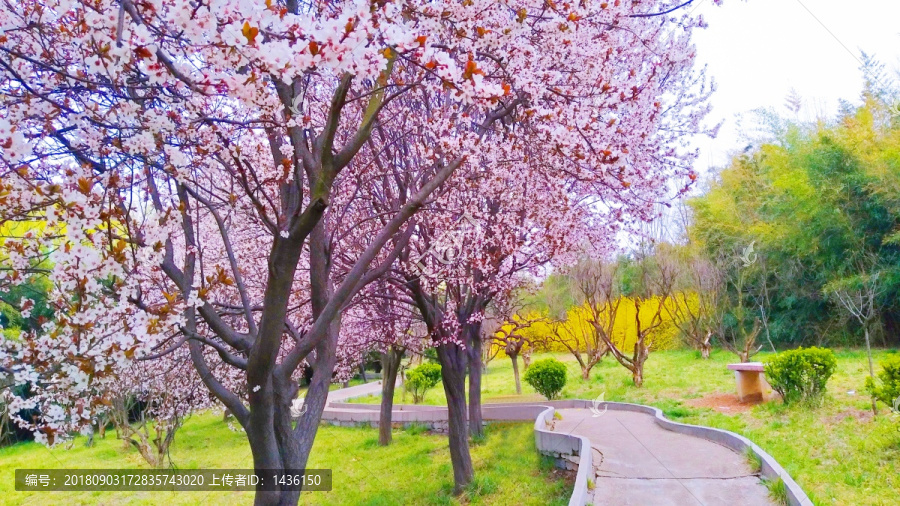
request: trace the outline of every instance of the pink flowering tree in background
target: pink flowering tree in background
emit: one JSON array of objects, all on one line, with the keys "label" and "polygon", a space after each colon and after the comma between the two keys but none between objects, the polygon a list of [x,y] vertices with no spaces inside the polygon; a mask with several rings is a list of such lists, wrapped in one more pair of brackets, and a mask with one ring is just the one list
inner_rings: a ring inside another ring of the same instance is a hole
[{"label": "pink flowering tree in background", "polygon": [[113,389],[109,394],[109,419],[113,422],[119,438],[126,442],[127,446],[134,446],[147,463],[156,468],[172,465],[169,449],[185,419],[195,411],[211,407],[214,400],[204,387],[190,361],[188,350],[184,348],[178,351],[164,356],[157,360],[135,361],[110,385]]},{"label": "pink flowering tree in background", "polygon": [[[185,352],[199,380],[245,429],[256,469],[305,468],[340,353],[342,313],[362,290],[401,264],[403,289],[421,313],[444,365],[456,490],[470,481],[463,383],[469,354],[480,353],[479,322],[486,305],[514,288],[517,277],[565,253],[584,229],[609,242],[621,222],[643,218],[650,204],[692,175],[686,137],[698,131],[708,90],[695,87],[690,30],[699,23],[663,1],[570,3],[467,1],[216,2],[104,0],[92,1],[27,0],[0,6],[0,216],[3,223],[26,222],[3,239],[2,282],[13,285],[31,273],[47,277],[54,314],[43,326],[2,342],[1,370],[16,383],[33,385],[34,397],[12,400],[11,408],[38,407],[40,420],[18,420],[51,444],[92,423],[102,410],[107,395],[138,360],[148,364]],[[463,253],[445,264],[425,255],[466,215],[471,217]],[[294,422],[291,411],[303,365],[314,370],[302,413]],[[257,504],[296,504],[299,490],[259,490]],[[481,430],[479,369],[470,392],[475,427]]]},{"label": "pink flowering tree in background", "polygon": [[375,351],[379,352],[382,369],[381,401],[379,421],[379,445],[389,445],[392,439],[392,414],[394,393],[402,360],[406,354],[421,354],[430,341],[423,332],[413,306],[402,301],[403,294],[398,292],[397,288],[388,283],[386,277],[382,278],[366,287],[360,298],[360,303],[346,314],[342,327],[342,334],[350,333],[358,337],[355,348],[361,351],[355,357],[357,361],[368,352]]},{"label": "pink flowering tree in background", "polygon": [[[519,167],[494,164],[495,171],[488,177],[473,169],[468,187],[461,186],[443,194],[429,213],[417,217],[415,233],[400,257],[396,284],[407,290],[404,299],[413,303],[435,346],[442,369],[442,381],[447,398],[449,443],[456,485],[460,488],[471,480],[473,472],[468,447],[469,434],[483,434],[480,397],[481,383],[482,319],[489,304],[503,302],[529,275],[533,275],[557,256],[568,251],[567,247],[584,239],[587,229],[578,226],[579,209],[571,206],[565,194],[552,194],[553,188],[537,170],[518,172]],[[487,152],[489,145],[486,141],[482,146],[482,154]],[[468,401],[465,379],[469,376]]]}]

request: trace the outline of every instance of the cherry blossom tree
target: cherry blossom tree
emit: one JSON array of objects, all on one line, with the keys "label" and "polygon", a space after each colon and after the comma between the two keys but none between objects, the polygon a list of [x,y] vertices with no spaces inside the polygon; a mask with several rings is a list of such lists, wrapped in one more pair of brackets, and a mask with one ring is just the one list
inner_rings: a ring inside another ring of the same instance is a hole
[{"label": "cherry blossom tree", "polygon": [[[481,388],[482,319],[489,303],[502,303],[524,279],[524,274],[533,273],[581,238],[582,227],[574,226],[584,213],[570,204],[558,182],[551,181],[529,164],[520,162],[507,164],[494,162],[492,166],[472,164],[470,182],[443,193],[428,213],[417,217],[415,232],[401,256],[399,286],[403,286],[419,313],[435,346],[442,369],[442,381],[448,401],[450,449],[456,487],[461,488],[473,478],[468,448],[468,434],[481,434],[483,429],[480,398]],[[495,144],[488,140],[481,143],[483,155],[492,147],[505,150],[509,138]],[[545,203],[539,210],[532,205],[535,200]],[[494,169],[495,176],[487,176],[486,166]],[[535,155],[533,161],[538,165],[542,157]],[[468,403],[465,380],[468,374]]]},{"label": "cherry blossom tree", "polygon": [[[342,313],[365,287],[385,274],[404,251],[419,251],[470,207],[475,223],[469,269],[434,268],[426,281],[405,280],[456,386],[479,342],[474,333],[486,304],[509,289],[516,275],[565,250],[588,211],[603,207],[600,237],[616,228],[610,224],[636,217],[676,179],[694,179],[686,135],[698,131],[709,89],[694,86],[691,29],[701,23],[666,1],[561,3],[532,0],[298,2],[294,0],[192,2],[184,0],[27,0],[0,6],[0,215],[3,221],[42,222],[42,226],[5,239],[3,283],[15,283],[24,275],[41,272],[50,282],[54,317],[38,329],[4,341],[1,360],[16,382],[36,384],[36,397],[19,402],[40,406],[43,418],[32,426],[50,444],[89,423],[101,409],[102,397],[133,361],[187,350],[198,377],[245,429],[256,469],[305,468],[339,356]],[[299,371],[306,365],[314,371],[301,416],[294,422],[291,413]],[[465,393],[444,384],[463,432],[451,436],[451,448],[465,446]],[[257,493],[257,504],[296,504],[299,490],[268,490]],[[453,458],[457,490],[471,479],[471,462],[461,475]],[[399,183],[405,186],[400,200],[379,191]],[[362,212],[373,199],[381,206],[376,220]],[[435,216],[410,222],[423,207]],[[476,380],[473,399],[480,406],[480,386]],[[441,272],[457,276],[436,284]],[[457,197],[438,207],[443,195]]]},{"label": "cherry blossom tree", "polygon": [[[23,252],[9,259],[14,268],[23,267],[27,253],[51,250],[60,314],[52,328],[11,345],[10,356],[31,365],[16,372],[21,381],[43,374],[46,401],[63,409],[45,411],[49,421],[37,428],[50,439],[91,416],[67,417],[71,407],[124,364],[177,333],[171,349],[187,344],[200,378],[246,429],[257,468],[304,468],[334,366],[340,309],[367,281],[372,261],[422,203],[463,161],[463,137],[432,149],[430,171],[406,204],[395,213],[337,283],[332,275],[329,221],[325,213],[366,168],[353,162],[369,139],[372,126],[397,96],[446,96],[445,101],[491,112],[505,93],[503,75],[486,76],[475,59],[479,47],[496,44],[495,40],[467,38],[450,49],[440,41],[456,41],[463,26],[472,34],[483,10],[450,4],[445,16],[438,5],[350,2],[320,4],[220,2],[208,6],[186,2],[125,2],[25,2],[5,7],[2,13],[4,186],[4,217],[40,217],[48,222],[45,234],[7,246]],[[223,362],[246,372],[249,408],[215,373],[203,353],[204,346],[214,348]],[[310,407],[294,428],[288,409],[297,389],[292,376],[308,357],[316,371],[306,404]],[[259,502],[296,502],[296,492],[260,494]],[[496,15],[487,17],[499,34],[505,25],[527,31],[523,24]],[[448,119],[436,116],[422,128],[445,129]],[[67,352],[83,361],[67,366],[61,359]],[[306,288],[293,289],[305,277]]]},{"label": "cherry blossom tree", "polygon": [[[361,350],[357,357],[374,350],[379,352],[382,366],[382,377],[381,402],[379,424],[379,444],[385,446],[390,444],[392,437],[392,414],[394,393],[402,360],[407,353],[420,354],[428,343],[427,336],[422,333],[419,321],[412,312],[413,308],[399,299],[397,289],[387,282],[386,278],[382,278],[367,287],[361,295],[360,301],[345,319],[341,335],[348,334],[359,336],[357,348]],[[344,349],[353,347],[344,345]]]},{"label": "cherry blossom tree", "polygon": [[[428,213],[417,217],[415,230],[401,258],[402,280],[437,346],[448,403],[451,457],[457,489],[469,482],[472,472],[466,444],[468,433],[480,433],[482,426],[480,403],[481,323],[486,306],[507,296],[522,280],[522,275],[571,256],[585,239],[601,249],[613,243],[614,234],[625,221],[647,219],[657,200],[672,192],[666,182],[681,177],[687,182],[695,177],[689,168],[690,153],[671,149],[677,133],[662,113],[649,122],[638,113],[641,94],[608,97],[591,86],[585,87],[576,69],[587,69],[587,75],[613,71],[595,69],[587,57],[581,65],[573,64],[563,96],[551,93],[519,103],[525,114],[514,117],[501,132],[491,133],[480,140],[480,152],[471,156],[463,172],[467,184],[452,186],[438,197]],[[673,72],[658,82],[660,75],[622,69],[622,73],[646,79],[639,88],[660,86],[677,90],[667,111],[675,114],[687,131],[698,131],[705,92],[694,93],[695,76],[685,67],[668,60]],[[592,145],[594,139],[607,145],[628,146],[620,157]],[[562,115],[528,115],[540,105],[545,111],[555,107]],[[654,21],[651,40],[657,40],[665,30]],[[397,142],[409,151],[418,148],[412,141]],[[661,108],[664,94],[661,88],[653,107]],[[469,374],[468,410],[464,379]],[[607,44],[597,38],[584,44]],[[575,111],[590,111],[589,120]],[[585,55],[604,51],[596,46]],[[571,61],[578,61],[579,54],[570,54]]]},{"label": "cherry blossom tree", "polygon": [[169,449],[183,421],[195,411],[211,407],[214,400],[203,386],[190,362],[188,350],[182,347],[178,352],[166,355],[159,360],[134,361],[111,385],[113,389],[108,394],[110,418],[115,426],[119,438],[125,441],[126,445],[135,447],[147,463],[154,467],[164,467],[172,464],[169,454]]}]

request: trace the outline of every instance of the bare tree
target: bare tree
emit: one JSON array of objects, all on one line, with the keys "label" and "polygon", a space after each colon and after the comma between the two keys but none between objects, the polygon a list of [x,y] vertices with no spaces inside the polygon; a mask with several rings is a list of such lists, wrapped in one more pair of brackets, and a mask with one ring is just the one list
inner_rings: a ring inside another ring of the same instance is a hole
[{"label": "bare tree", "polygon": [[529,318],[521,316],[518,314],[513,314],[511,318],[503,325],[499,329],[492,337],[493,348],[502,349],[511,360],[512,364],[517,396],[522,394],[520,375],[518,364],[518,358],[520,354],[526,346],[530,348],[534,345],[533,339],[522,331],[530,327],[536,323],[545,319],[543,318]]},{"label": "bare tree", "polygon": [[[653,258],[646,254],[641,254],[634,264],[636,276],[632,276],[628,283],[623,283],[622,260],[612,263],[593,261],[582,261],[575,268],[573,272],[588,313],[589,332],[571,325],[554,325],[554,333],[576,358],[581,366],[584,380],[589,377],[590,369],[607,354],[611,354],[618,362],[632,373],[634,384],[639,387],[643,385],[643,367],[649,355],[653,336],[662,323],[664,308],[671,297],[673,271],[674,265],[652,266]],[[613,334],[622,301],[630,301],[635,311],[635,342],[630,354],[625,348],[626,339],[616,340]],[[652,301],[658,303],[649,321],[641,319],[641,309]],[[578,350],[566,341],[571,341],[584,347]],[[586,357],[582,359],[582,350]]]},{"label": "bare tree", "polygon": [[[636,275],[627,284],[623,284],[623,294],[631,299],[635,309],[635,343],[630,356],[613,341],[607,337],[607,343],[614,358],[627,369],[632,372],[634,386],[640,387],[643,385],[643,374],[645,362],[649,357],[653,337],[663,321],[664,308],[668,303],[672,295],[670,286],[661,281],[665,279],[671,279],[673,266],[656,262],[654,257],[646,253],[639,253],[636,263]],[[649,320],[644,322],[641,317],[641,309],[647,304],[655,300],[656,306]]]},{"label": "bare tree", "polygon": [[[758,260],[758,253],[754,250],[755,241],[741,251],[741,255],[734,255],[730,258],[719,257],[718,262],[731,274],[726,277],[726,283],[732,287],[733,302],[727,299],[723,300],[730,305],[729,311],[735,322],[730,326],[723,326],[722,335],[722,346],[739,356],[741,362],[747,362],[762,349],[762,345],[757,346],[757,339],[762,328],[762,321],[759,315],[753,315],[753,310],[746,306],[748,295],[756,292],[752,278],[754,274],[752,267]],[[760,281],[764,284],[768,282],[764,275]],[[763,311],[762,315],[768,319],[768,311]],[[754,305],[761,301],[756,296]],[[752,315],[752,324],[748,326]]]},{"label": "bare tree", "polygon": [[769,309],[771,305],[769,289],[769,278],[770,274],[765,255],[760,255],[757,262],[758,267],[759,283],[755,285],[753,290],[750,291],[750,296],[754,301],[760,316],[760,322],[765,333],[766,339],[773,352],[777,351],[771,338],[770,326],[769,325],[770,313]]},{"label": "bare tree", "polygon": [[[741,362],[747,362],[762,349],[762,345],[757,346],[756,341],[761,329],[759,318],[755,318],[751,328],[747,329],[743,323],[739,322],[737,328],[725,332],[728,337],[721,342],[725,348],[738,356]],[[736,312],[743,315],[743,308],[739,307]]]},{"label": "bare tree", "polygon": [[551,320],[550,324],[551,334],[550,339],[562,344],[576,359],[581,369],[583,379],[589,379],[592,368],[610,352],[609,345],[621,300],[616,280],[618,265],[614,263],[605,263],[589,259],[584,259],[574,266],[569,275],[574,281],[580,296],[584,301],[585,321],[580,321],[579,312],[583,308],[577,308],[565,317]]},{"label": "bare tree", "polygon": [[482,332],[482,341],[490,344],[482,348],[482,369],[486,369],[491,361],[497,357],[502,347],[493,345],[492,341],[495,335],[500,330],[503,323],[502,318],[496,312],[493,307],[489,307],[482,321],[481,334]]},{"label": "bare tree", "polygon": [[721,330],[722,316],[723,278],[721,270],[712,262],[705,258],[692,255],[682,259],[676,258],[673,251],[657,255],[657,262],[673,264],[661,272],[660,282],[671,295],[670,303],[664,306],[665,312],[684,337],[687,342],[701,351],[701,358],[709,359],[712,345],[712,338]]},{"label": "bare tree", "polygon": [[[826,287],[827,291],[839,305],[858,321],[863,328],[867,354],[870,377],[875,381],[873,361],[870,340],[870,326],[879,314],[878,299],[883,289],[879,281],[879,272],[868,274],[863,269],[861,274],[845,279]],[[877,415],[877,405],[874,395],[872,401],[873,414]]]},{"label": "bare tree", "polygon": [[[135,397],[126,394],[113,398],[110,413],[113,422],[116,428],[118,437],[124,441],[126,448],[132,446],[136,448],[147,463],[156,468],[165,468],[168,461],[168,454],[169,448],[182,421],[181,417],[161,423],[154,421],[147,411],[148,407]],[[137,413],[137,419],[133,424],[129,417],[131,413]]]}]

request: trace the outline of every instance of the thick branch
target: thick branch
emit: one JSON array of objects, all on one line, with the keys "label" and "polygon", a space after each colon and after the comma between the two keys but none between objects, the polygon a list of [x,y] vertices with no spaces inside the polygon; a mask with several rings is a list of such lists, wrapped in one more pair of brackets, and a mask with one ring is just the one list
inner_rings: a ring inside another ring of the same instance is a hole
[{"label": "thick branch", "polygon": [[278,373],[284,377],[289,377],[300,363],[327,334],[328,327],[343,306],[363,285],[365,271],[383,247],[399,230],[410,217],[417,212],[428,198],[464,161],[460,158],[446,165],[407,202],[393,219],[383,228],[358,259],[311,328],[303,342],[292,349],[279,368]]}]

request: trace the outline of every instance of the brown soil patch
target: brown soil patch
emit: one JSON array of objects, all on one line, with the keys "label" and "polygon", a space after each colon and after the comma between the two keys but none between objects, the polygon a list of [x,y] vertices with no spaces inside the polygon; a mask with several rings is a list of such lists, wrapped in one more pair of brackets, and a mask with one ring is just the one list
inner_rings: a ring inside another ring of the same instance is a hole
[{"label": "brown soil patch", "polygon": [[831,424],[837,424],[849,418],[851,418],[859,422],[869,422],[873,420],[873,413],[869,410],[863,410],[850,408],[850,409],[843,410],[836,414],[825,418],[826,423]]},{"label": "brown soil patch", "polygon": [[703,397],[685,400],[684,404],[694,407],[710,408],[723,413],[728,414],[743,413],[748,412],[756,405],[761,403],[752,401],[740,402],[736,394],[720,393],[714,393]]}]

